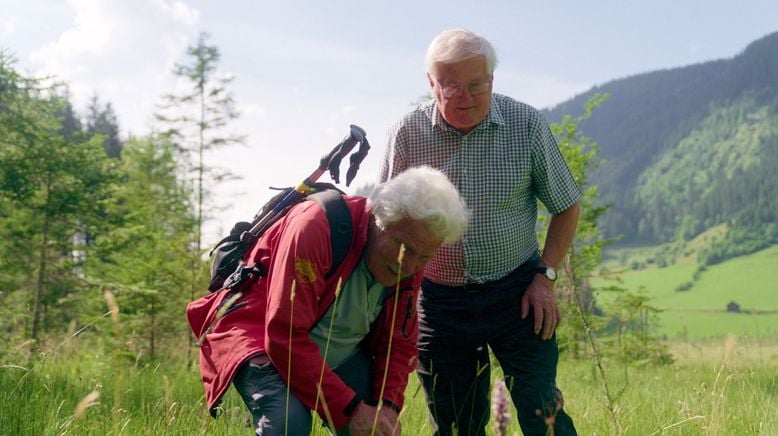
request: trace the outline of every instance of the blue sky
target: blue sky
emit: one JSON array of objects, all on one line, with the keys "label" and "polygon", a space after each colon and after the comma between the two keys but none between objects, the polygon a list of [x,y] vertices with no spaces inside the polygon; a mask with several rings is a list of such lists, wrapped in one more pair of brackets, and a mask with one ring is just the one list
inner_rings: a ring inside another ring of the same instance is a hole
[{"label": "blue sky", "polygon": [[232,202],[213,211],[210,227],[214,240],[231,222],[252,215],[270,194],[267,185],[292,185],[313,171],[320,155],[332,148],[347,132],[350,123],[365,129],[373,147],[354,185],[372,182],[384,151],[386,128],[428,90],[424,69],[424,54],[429,41],[442,30],[463,26],[490,38],[499,56],[494,89],[541,108],[552,106],[596,85],[635,74],[735,56],[747,44],[778,29],[778,0],[709,1],[615,1],[409,1],[309,1],[35,0],[0,0],[0,47],[18,58],[17,67],[28,74],[52,74],[69,83],[76,109],[83,111],[91,95],[97,93],[103,101],[112,101],[124,134],[144,134],[161,95],[177,88],[171,70],[174,63],[184,61],[184,51],[205,30],[222,52],[221,71],[236,76],[231,86],[243,114],[232,130],[248,135],[246,146],[223,150],[211,159],[244,177],[241,181],[214,188]]}]

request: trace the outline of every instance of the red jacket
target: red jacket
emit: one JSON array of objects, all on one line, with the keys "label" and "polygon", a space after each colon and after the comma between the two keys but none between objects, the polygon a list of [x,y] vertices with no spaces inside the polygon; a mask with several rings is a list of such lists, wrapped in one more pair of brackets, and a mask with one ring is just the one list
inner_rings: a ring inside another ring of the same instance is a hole
[{"label": "red jacket", "polygon": [[[367,242],[368,225],[372,217],[365,198],[345,196],[355,228],[349,253],[329,281],[323,278],[331,266],[332,254],[329,225],[325,213],[315,201],[305,201],[295,206],[282,218],[267,230],[246,258],[254,257],[269,274],[249,284],[229,311],[214,323],[216,312],[230,290],[210,294],[187,305],[187,318],[194,333],[200,340],[200,370],[205,389],[207,407],[212,412],[227,389],[240,365],[252,356],[265,352],[297,398],[311,410],[318,403],[317,412],[326,423],[325,404],[337,430],[347,424],[354,409],[356,394],[326,365],[317,345],[309,338],[309,331],[322,317],[335,299],[335,290],[339,276],[345,281],[357,266]],[[416,367],[418,326],[415,310],[421,273],[401,283],[372,326],[367,343],[373,358],[373,391],[379,396],[387,361],[389,368],[382,400],[401,408],[409,373]],[[323,364],[325,368],[321,385],[325,401],[316,401],[316,391]],[[293,299],[291,293],[293,279],[296,283]],[[289,361],[290,344],[293,357]],[[291,381],[288,376],[291,364]]]}]

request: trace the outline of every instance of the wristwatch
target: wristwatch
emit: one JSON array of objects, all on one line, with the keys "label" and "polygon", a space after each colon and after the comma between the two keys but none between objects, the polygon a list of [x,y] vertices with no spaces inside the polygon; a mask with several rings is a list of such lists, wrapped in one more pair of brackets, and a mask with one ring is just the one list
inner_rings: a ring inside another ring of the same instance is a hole
[{"label": "wristwatch", "polygon": [[539,266],[535,269],[537,274],[541,274],[551,281],[556,281],[556,280],[558,276],[557,271],[552,267],[543,266]]}]

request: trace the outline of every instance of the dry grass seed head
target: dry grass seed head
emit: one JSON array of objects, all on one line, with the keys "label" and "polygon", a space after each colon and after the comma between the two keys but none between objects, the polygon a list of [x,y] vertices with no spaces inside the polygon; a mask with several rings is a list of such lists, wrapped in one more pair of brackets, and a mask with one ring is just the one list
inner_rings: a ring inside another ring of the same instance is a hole
[{"label": "dry grass seed head", "polygon": [[78,419],[87,409],[100,403],[96,400],[98,400],[100,395],[99,391],[95,390],[86,395],[78,404],[75,409],[74,415],[74,419]]}]

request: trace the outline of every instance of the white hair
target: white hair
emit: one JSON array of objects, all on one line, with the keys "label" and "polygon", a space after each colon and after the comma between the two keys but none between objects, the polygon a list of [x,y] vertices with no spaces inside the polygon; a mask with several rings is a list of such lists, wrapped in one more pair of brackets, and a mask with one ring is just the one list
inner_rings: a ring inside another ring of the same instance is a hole
[{"label": "white hair", "polygon": [[441,171],[427,166],[422,166],[409,169],[389,180],[376,186],[369,197],[372,204],[372,210],[379,228],[384,229],[387,225],[398,222],[408,217],[424,222],[433,235],[445,244],[454,242],[461,237],[467,226],[469,213],[463,200],[455,187]]},{"label": "white hair", "polygon": [[447,64],[461,61],[481,55],[485,56],[487,72],[491,75],[494,71],[497,64],[497,57],[494,49],[490,42],[480,35],[465,29],[451,29],[443,32],[436,36],[429,45],[426,56],[426,64],[427,72],[431,73],[433,68],[436,63],[442,63]]}]

